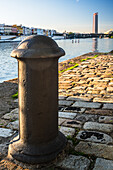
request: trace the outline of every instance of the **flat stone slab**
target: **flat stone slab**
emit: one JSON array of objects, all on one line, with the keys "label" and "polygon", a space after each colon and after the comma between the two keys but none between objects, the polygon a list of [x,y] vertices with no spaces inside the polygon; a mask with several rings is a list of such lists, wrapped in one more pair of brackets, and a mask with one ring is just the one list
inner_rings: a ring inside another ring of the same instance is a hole
[{"label": "flat stone slab", "polygon": [[89,155],[93,155],[97,157],[101,157],[107,159],[113,160],[113,145],[100,144],[96,143],[86,142],[81,141],[75,148],[75,151],[80,152],[82,152]]},{"label": "flat stone slab", "polygon": [[2,117],[3,119],[10,120],[14,120],[18,119],[19,110],[20,109],[16,108],[14,109],[9,113],[7,113],[3,116]]},{"label": "flat stone slab", "polygon": [[58,117],[63,118],[74,119],[76,117],[77,113],[65,112],[58,112]]},{"label": "flat stone slab", "polygon": [[3,143],[1,144],[0,145],[0,159],[1,159],[6,156],[7,156],[8,148],[8,144],[7,143]]},{"label": "flat stone slab", "polygon": [[7,124],[9,123],[9,121],[2,119],[0,119],[0,127],[4,127],[8,125]]},{"label": "flat stone slab", "polygon": [[88,158],[81,156],[70,155],[61,162],[57,165],[57,167],[70,170],[88,170],[90,164],[90,160]]},{"label": "flat stone slab", "polygon": [[72,137],[75,133],[75,129],[73,128],[72,128],[62,126],[59,128],[60,132],[61,132],[67,137],[68,136]]},{"label": "flat stone slab", "polygon": [[87,97],[75,96],[71,96],[73,97],[69,97],[65,100],[79,101],[85,101],[89,102],[93,99],[91,97]]},{"label": "flat stone slab", "polygon": [[106,144],[110,144],[113,143],[113,141],[112,137],[106,134],[101,132],[91,131],[81,131],[77,134],[76,138],[80,140],[88,141],[93,142]]},{"label": "flat stone slab", "polygon": [[18,114],[19,113],[19,109],[18,108],[16,108],[14,109],[9,113],[15,114]]},{"label": "flat stone slab", "polygon": [[58,119],[58,125],[62,125],[62,122],[63,124],[66,120],[67,119],[59,118]]},{"label": "flat stone slab", "polygon": [[98,109],[103,105],[99,103],[87,102],[82,102],[78,101],[80,102],[76,102],[71,106],[75,107],[79,107],[90,108],[95,109],[93,108]]},{"label": "flat stone slab", "polygon": [[102,123],[112,123],[113,125],[113,116],[100,116],[99,118],[99,122]]},{"label": "flat stone slab", "polygon": [[107,103],[109,104],[104,104],[103,107],[103,109],[112,109],[113,111],[113,104],[111,104]]},{"label": "flat stone slab", "polygon": [[111,115],[112,117],[113,113],[113,110],[109,110],[105,109],[106,110],[102,109],[88,109],[84,112],[87,114],[91,114],[100,115],[104,116],[102,115],[108,115],[106,116],[110,115],[109,116]]},{"label": "flat stone slab", "polygon": [[66,96],[61,96],[61,95],[57,98],[60,100],[62,100],[66,99]]},{"label": "flat stone slab", "polygon": [[81,128],[82,127],[82,123],[80,121],[74,120],[67,120],[61,125],[68,127],[74,127]]},{"label": "flat stone slab", "polygon": [[84,97],[77,96],[79,97],[73,96],[71,96],[66,99],[66,100],[79,101],[85,101],[89,102],[93,99],[92,98]]},{"label": "flat stone slab", "polygon": [[96,161],[95,165],[93,169],[94,170],[113,170],[113,161],[112,160],[108,160],[101,158],[97,158]]},{"label": "flat stone slab", "polygon": [[85,121],[90,121],[94,122],[98,120],[98,115],[94,115],[84,114],[77,114],[76,118],[75,119],[82,122],[83,123],[87,122]]},{"label": "flat stone slab", "polygon": [[10,113],[5,114],[2,118],[8,120],[14,120],[18,119],[18,114]]},{"label": "flat stone slab", "polygon": [[19,120],[17,120],[13,122],[11,122],[6,126],[9,128],[15,130],[19,130]]},{"label": "flat stone slab", "polygon": [[74,103],[73,101],[61,100],[60,99],[58,103],[60,104],[58,105],[65,106],[69,106]]},{"label": "flat stone slab", "polygon": [[81,113],[85,112],[86,109],[84,108],[72,107],[66,107],[64,110],[64,111],[69,112]]},{"label": "flat stone slab", "polygon": [[[100,102],[103,103],[101,102],[106,103],[113,103],[113,98],[109,97],[110,98],[101,98],[97,97],[93,99],[93,102]],[[104,91],[104,93],[105,93],[105,92]]]},{"label": "flat stone slab", "polygon": [[5,138],[12,136],[14,133],[11,129],[4,128],[0,128],[0,137]]},{"label": "flat stone slab", "polygon": [[108,124],[93,122],[86,122],[83,127],[83,129],[90,130],[95,130],[104,132],[108,132],[109,133],[113,131],[113,125],[112,124]]}]

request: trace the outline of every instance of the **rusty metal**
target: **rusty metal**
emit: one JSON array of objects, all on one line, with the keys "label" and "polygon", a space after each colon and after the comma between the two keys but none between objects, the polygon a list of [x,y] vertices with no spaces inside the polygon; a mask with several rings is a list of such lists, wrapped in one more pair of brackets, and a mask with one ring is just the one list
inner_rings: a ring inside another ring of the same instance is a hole
[{"label": "rusty metal", "polygon": [[10,55],[18,60],[19,85],[19,135],[13,139],[12,143],[9,145],[8,156],[23,162],[30,163],[42,163],[50,161],[54,159],[58,154],[65,147],[66,143],[66,139],[64,135],[58,130],[58,61],[59,57],[65,54],[64,50],[58,46],[56,42],[50,38],[45,36],[30,36],[22,41],[17,48]]}]

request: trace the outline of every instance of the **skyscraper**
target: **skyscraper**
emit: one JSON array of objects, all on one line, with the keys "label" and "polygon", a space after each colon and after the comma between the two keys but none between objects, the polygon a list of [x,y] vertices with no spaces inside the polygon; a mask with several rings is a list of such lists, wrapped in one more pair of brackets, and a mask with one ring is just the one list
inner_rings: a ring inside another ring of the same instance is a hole
[{"label": "skyscraper", "polygon": [[93,16],[93,33],[98,34],[98,13],[94,13]]}]

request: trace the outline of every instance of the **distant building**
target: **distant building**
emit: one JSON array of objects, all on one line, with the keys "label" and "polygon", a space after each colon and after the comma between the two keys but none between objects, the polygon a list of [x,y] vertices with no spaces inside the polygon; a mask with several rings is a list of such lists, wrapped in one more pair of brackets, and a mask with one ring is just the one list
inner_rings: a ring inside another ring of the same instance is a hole
[{"label": "distant building", "polygon": [[17,34],[17,29],[16,25],[13,25],[11,29],[11,33],[10,34],[18,35]]},{"label": "distant building", "polygon": [[5,35],[11,35],[12,31],[12,26],[10,25],[4,25],[4,31]]},{"label": "distant building", "polygon": [[6,24],[0,24],[0,35],[3,35],[4,33],[4,25]]},{"label": "distant building", "polygon": [[43,29],[39,28],[37,28],[37,35],[43,35],[44,33],[43,34]]},{"label": "distant building", "polygon": [[98,34],[98,13],[94,13],[93,16],[93,33]]}]

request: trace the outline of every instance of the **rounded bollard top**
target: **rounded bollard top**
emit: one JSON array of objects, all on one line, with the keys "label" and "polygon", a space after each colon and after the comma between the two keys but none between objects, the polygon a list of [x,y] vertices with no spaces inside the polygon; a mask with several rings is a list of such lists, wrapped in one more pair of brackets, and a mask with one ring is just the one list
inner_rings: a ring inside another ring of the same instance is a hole
[{"label": "rounded bollard top", "polygon": [[57,43],[52,39],[46,36],[41,35],[38,35],[34,36],[30,36],[26,38],[22,41],[19,44],[17,48],[12,51],[11,56],[12,57],[19,59],[24,58],[51,58],[56,57],[60,58],[58,57],[65,55],[65,51],[57,45]]}]

